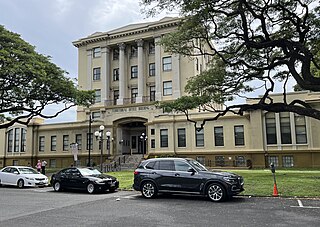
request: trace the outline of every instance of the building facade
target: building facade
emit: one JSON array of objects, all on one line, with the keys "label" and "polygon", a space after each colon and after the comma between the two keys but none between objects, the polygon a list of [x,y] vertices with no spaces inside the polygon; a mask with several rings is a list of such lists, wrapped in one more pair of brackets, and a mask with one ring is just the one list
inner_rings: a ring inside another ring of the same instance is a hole
[{"label": "building facade", "polygon": [[[109,161],[118,156],[137,154],[152,156],[170,156],[193,157],[208,166],[265,167],[271,162],[281,167],[320,167],[320,143],[317,137],[320,133],[320,123],[316,120],[288,113],[266,113],[262,111],[247,112],[242,116],[228,114],[216,121],[208,122],[202,131],[197,131],[192,123],[188,122],[183,114],[165,113],[154,105],[156,101],[169,101],[174,100],[186,94],[184,88],[188,79],[206,69],[211,59],[207,57],[196,57],[192,58],[166,52],[158,43],[162,36],[175,30],[180,22],[178,18],[164,18],[160,21],[130,25],[104,33],[99,32],[73,42],[78,51],[78,81],[80,89],[95,90],[96,97],[95,104],[89,108],[77,107],[77,122],[54,124],[44,124],[42,119],[33,119],[28,126],[16,125],[0,131],[0,166],[11,165],[35,165],[37,159],[46,159],[51,168],[69,166],[74,160],[75,155],[79,165],[85,165],[90,161],[91,165]],[[320,108],[320,93],[305,92],[288,94],[288,98],[296,98],[307,101],[316,108]],[[198,122],[210,117],[210,113],[199,111],[193,111],[189,115]],[[96,140],[95,132],[100,130],[100,140]],[[281,96],[274,95],[275,100]],[[217,104],[216,108],[223,108]]]}]

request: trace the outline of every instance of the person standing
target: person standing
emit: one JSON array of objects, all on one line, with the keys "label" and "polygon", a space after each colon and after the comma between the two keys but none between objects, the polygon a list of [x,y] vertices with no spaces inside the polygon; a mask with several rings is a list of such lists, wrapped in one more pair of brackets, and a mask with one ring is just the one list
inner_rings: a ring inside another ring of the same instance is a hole
[{"label": "person standing", "polygon": [[39,159],[36,165],[36,168],[39,174],[41,171],[41,162]]},{"label": "person standing", "polygon": [[45,160],[42,160],[41,165],[41,172],[44,176],[45,175],[45,171],[47,163]]}]

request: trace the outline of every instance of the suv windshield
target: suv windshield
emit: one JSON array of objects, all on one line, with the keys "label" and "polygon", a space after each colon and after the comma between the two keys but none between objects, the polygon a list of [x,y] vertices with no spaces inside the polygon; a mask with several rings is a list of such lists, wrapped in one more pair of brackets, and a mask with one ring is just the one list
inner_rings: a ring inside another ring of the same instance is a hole
[{"label": "suv windshield", "polygon": [[197,161],[192,159],[188,159],[187,161],[198,171],[208,171],[202,164]]}]

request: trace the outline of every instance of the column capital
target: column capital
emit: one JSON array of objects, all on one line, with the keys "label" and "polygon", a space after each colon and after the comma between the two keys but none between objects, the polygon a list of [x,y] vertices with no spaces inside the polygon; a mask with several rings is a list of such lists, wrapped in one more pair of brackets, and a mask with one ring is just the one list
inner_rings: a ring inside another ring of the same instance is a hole
[{"label": "column capital", "polygon": [[137,39],[139,40],[135,40],[137,44],[138,47],[143,47],[143,45],[144,41],[141,39]]},{"label": "column capital", "polygon": [[120,50],[125,50],[126,45],[124,44],[126,43],[122,43],[118,44],[118,46]]}]

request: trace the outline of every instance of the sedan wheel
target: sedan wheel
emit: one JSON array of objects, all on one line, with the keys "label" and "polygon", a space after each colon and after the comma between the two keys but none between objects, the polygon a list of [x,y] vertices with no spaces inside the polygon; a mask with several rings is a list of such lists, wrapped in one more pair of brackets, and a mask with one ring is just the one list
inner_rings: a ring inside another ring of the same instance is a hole
[{"label": "sedan wheel", "polygon": [[215,202],[220,202],[224,200],[225,200],[226,196],[226,192],[224,188],[219,184],[215,183],[214,183],[210,185],[207,190],[207,194],[210,199],[211,200]]},{"label": "sedan wheel", "polygon": [[149,182],[146,182],[142,185],[141,190],[142,196],[146,198],[152,198],[156,196],[157,194],[157,189],[154,183],[147,181]]},{"label": "sedan wheel", "polygon": [[95,190],[94,184],[93,183],[89,183],[87,186],[87,192],[90,194],[92,194]]},{"label": "sedan wheel", "polygon": [[21,179],[19,179],[17,183],[18,188],[23,188],[24,186],[24,181]]},{"label": "sedan wheel", "polygon": [[53,185],[54,191],[61,191],[61,186],[60,182],[56,181],[56,183],[55,181]]}]

